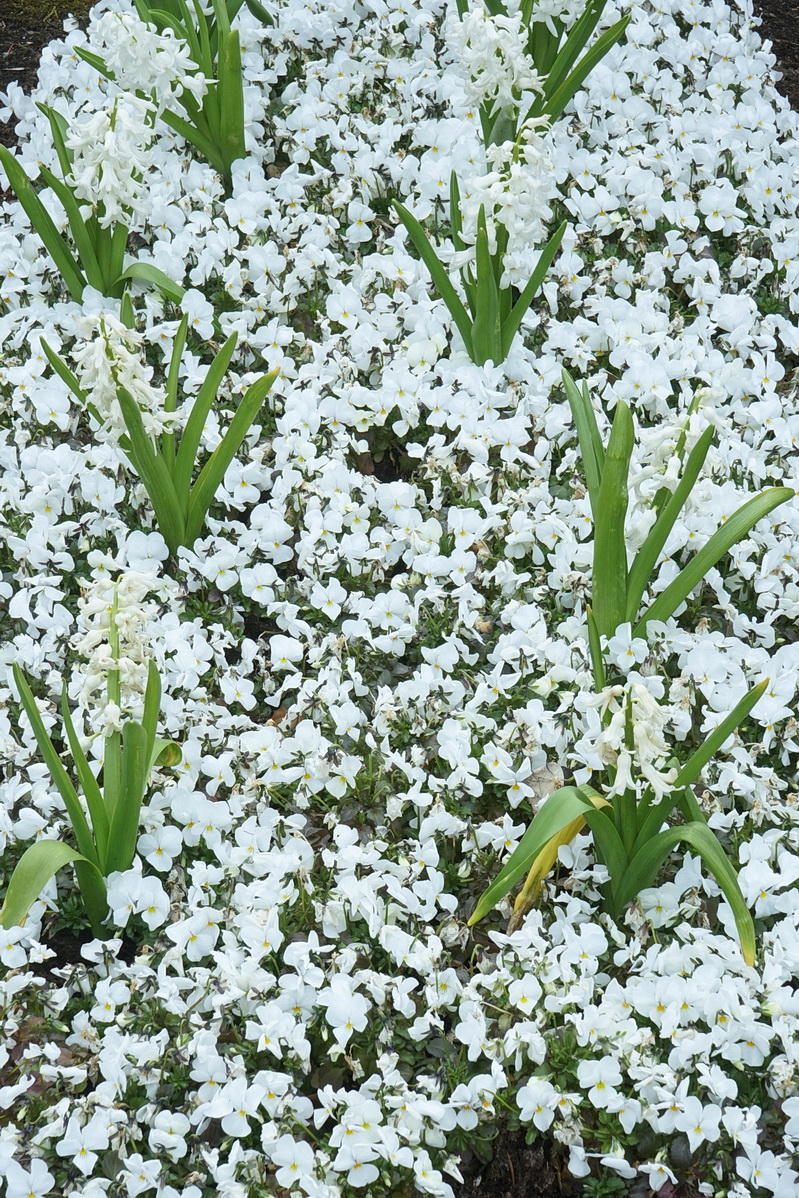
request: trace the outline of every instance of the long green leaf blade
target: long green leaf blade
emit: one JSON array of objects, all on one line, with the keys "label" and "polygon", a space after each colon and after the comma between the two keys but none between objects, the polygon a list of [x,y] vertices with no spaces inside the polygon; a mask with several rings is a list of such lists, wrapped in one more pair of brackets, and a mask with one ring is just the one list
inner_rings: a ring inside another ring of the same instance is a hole
[{"label": "long green leaf blade", "polygon": [[142,19],[146,23],[153,23],[161,31],[170,27],[180,41],[189,42],[191,31],[184,26],[174,12],[152,6],[148,3],[140,7],[139,0],[134,1]]},{"label": "long green leaf blade", "polygon": [[71,48],[80,58],[95,69],[100,75],[113,82],[116,80],[115,73],[111,70],[100,56],[93,53],[80,46],[75,45]]},{"label": "long green leaf blade", "polygon": [[547,76],[545,84],[545,94],[552,97],[563,82],[588,43],[598,23],[606,5],[606,0],[595,0],[587,5],[584,12],[569,32],[563,45],[557,54]]},{"label": "long green leaf blade", "polygon": [[280,372],[279,367],[259,379],[248,388],[220,444],[214,451],[198,477],[190,493],[186,526],[187,539],[191,545],[199,535],[204,523],[207,512],[227,469],[245,438],[272,385]]},{"label": "long green leaf blade", "polygon": [[691,787],[687,785],[679,794],[678,804],[681,812],[686,823],[696,822],[703,823],[708,822],[699,804]]},{"label": "long green leaf blade", "polygon": [[600,488],[604,461],[604,451],[602,447],[596,419],[587,390],[579,390],[565,367],[562,371],[562,379],[577,431],[594,523],[596,523]]},{"label": "long green leaf blade", "polygon": [[643,594],[652,577],[656,563],[672,529],[701,471],[715,433],[713,426],[709,426],[703,433],[690,455],[682,476],[675,490],[660,512],[644,543],[639,550],[630,571],[628,581],[626,619],[632,624],[636,619]]},{"label": "long green leaf blade", "polygon": [[627,575],[627,562],[625,536],[625,521],[628,503],[628,471],[634,443],[634,431],[631,413],[626,403],[620,400],[617,404],[605,459],[600,488],[594,538],[593,571],[593,595],[592,608],[599,633],[611,637],[625,618]]},{"label": "long green leaf blade", "polygon": [[618,891],[618,902],[623,905],[654,881],[661,866],[674,847],[680,843],[687,843],[698,853],[722,890],[732,910],[746,965],[753,965],[755,958],[755,935],[753,921],[740,888],[736,872],[710,828],[705,823],[693,823],[663,831],[642,847],[630,864]]},{"label": "long green leaf blade", "polygon": [[66,145],[65,136],[68,131],[67,122],[63,115],[50,106],[37,101],[37,107],[48,119],[62,174],[66,178],[72,171],[73,155]]},{"label": "long green leaf blade", "polygon": [[142,801],[147,781],[147,735],[142,725],[135,721],[128,721],[122,728],[122,769],[120,797],[113,815],[110,828],[107,867],[109,873],[117,870],[124,871],[131,867],[135,853]]},{"label": "long green leaf blade", "polygon": [[173,474],[174,486],[185,513],[188,509],[189,492],[203,430],[207,417],[231,360],[237,340],[237,334],[233,333],[214,357],[194,402],[180,441]]},{"label": "long green leaf blade", "polygon": [[460,195],[458,179],[455,171],[453,170],[450,177],[450,198],[449,202],[450,220],[450,231],[454,249],[458,252],[463,251],[465,246],[461,236],[462,230],[462,218],[460,208]]},{"label": "long green leaf blade", "polygon": [[83,903],[95,937],[101,939],[107,939],[109,934],[102,926],[108,915],[107,892],[105,878],[97,866],[83,859],[75,859],[74,867]]},{"label": "long green leaf blade", "polygon": [[189,319],[188,314],[184,314],[176,332],[169,363],[166,385],[166,393],[165,410],[172,412],[176,411],[179,380],[179,373],[181,361],[187,338],[188,323]]},{"label": "long green leaf blade", "polygon": [[503,359],[501,333],[499,295],[492,260],[489,250],[485,208],[481,205],[478,217],[476,244],[476,311],[472,329],[472,343],[476,364],[481,365],[490,360],[499,365]]},{"label": "long green leaf blade", "polygon": [[153,757],[161,699],[161,685],[157,667],[151,659],[148,664],[148,674],[144,697],[142,726],[145,732],[146,740],[145,745],[146,759],[149,764]]},{"label": "long green leaf blade", "polygon": [[606,684],[606,677],[602,654],[600,637],[592,607],[587,605],[586,612],[589,640],[589,650],[594,677],[595,689],[599,692],[603,690]]},{"label": "long green leaf blade", "polygon": [[[163,111],[160,115],[161,120],[186,140],[189,144],[194,146],[199,152],[220,174],[224,174],[224,164],[217,147],[212,138],[188,121],[169,111]],[[182,107],[187,108],[186,101],[181,99]]]},{"label": "long green leaf blade", "polygon": [[[452,170],[450,180],[450,221],[453,246],[456,252],[462,252],[466,247],[462,237],[462,217],[460,207],[460,191],[456,172]],[[473,322],[476,313],[476,287],[471,278],[471,272],[468,267],[461,270],[461,280],[471,317]]]},{"label": "long green leaf blade", "polygon": [[517,136],[518,120],[514,108],[512,107],[498,112],[492,119],[491,118],[488,139],[485,144],[487,148],[493,144],[500,145],[507,142],[516,140]]},{"label": "long green leaf blade", "polygon": [[633,630],[633,636],[645,636],[646,626],[650,620],[665,621],[669,619],[711,568],[765,516],[778,506],[794,497],[794,489],[786,487],[774,487],[762,492],[746,502],[714,533],[706,544],[694,556],[675,579],[657,597],[638,621]]},{"label": "long green leaf blade", "polygon": [[245,0],[246,6],[252,14],[266,26],[270,27],[274,26],[274,20],[265,8],[256,0]]},{"label": "long green leaf blade", "polygon": [[127,239],[127,228],[123,223],[124,239],[121,256],[114,243],[118,241],[119,225],[102,226],[96,216],[92,215],[86,222],[88,231],[93,235],[92,239],[100,271],[102,282],[100,289],[104,294],[118,298],[125,286],[118,282],[124,256],[124,245]]},{"label": "long green leaf blade", "polygon": [[767,688],[769,680],[765,679],[750,690],[739,702],[733,710],[717,728],[713,730],[703,743],[680,769],[675,782],[675,789],[691,785],[695,782],[704,766],[722,746],[728,738],[748,715],[762,696]]},{"label": "long green leaf blade", "polygon": [[105,280],[90,236],[73,193],[69,187],[41,164],[40,169],[41,177],[57,196],[65,210],[76,247],[80,264],[88,283],[102,294],[106,294]]},{"label": "long green leaf blade", "polygon": [[492,256],[494,274],[499,296],[499,318],[500,332],[498,342],[501,351],[502,343],[501,330],[505,325],[511,313],[513,300],[513,287],[502,287],[502,278],[509,237],[508,232],[504,225],[498,224],[496,228],[496,252]]},{"label": "long green leaf blade", "polygon": [[681,802],[679,790],[675,781],[673,790],[657,803],[650,805],[644,817],[640,823],[638,832],[632,848],[631,859],[639,851],[642,846],[658,834],[676,806]]},{"label": "long green leaf blade", "polygon": [[518,881],[526,875],[534,861],[550,840],[569,824],[585,816],[587,811],[596,809],[577,787],[562,787],[548,797],[536,814],[520,842],[503,868],[481,897],[467,925],[471,926],[483,918],[512,888]]},{"label": "long green leaf blade", "polygon": [[522,321],[552,262],[563,238],[568,222],[563,221],[542,252],[530,280],[520,295],[503,326],[502,333],[502,341],[503,361],[507,354]]},{"label": "long green leaf blade", "polygon": [[120,387],[117,392],[131,445],[128,455],[150,498],[159,528],[171,552],[175,554],[180,545],[185,544],[185,515],[166,465],[154,449],[144,427],[138,404],[126,390]]},{"label": "long green leaf blade", "polygon": [[185,293],[185,288],[170,278],[160,269],[149,263],[136,262],[127,267],[119,276],[119,281],[123,282],[129,280],[151,284],[161,291],[164,296],[176,304],[180,304]]},{"label": "long green leaf blade", "polygon": [[192,0],[196,18],[196,32],[193,28],[192,21],[187,4],[181,0],[181,6],[185,11],[184,21],[188,33],[194,33],[197,39],[195,43],[199,49],[199,56],[197,60],[203,73],[208,80],[212,80],[214,63],[211,48],[208,20],[198,0]]},{"label": "long green leaf blade", "polygon": [[427,266],[436,287],[460,333],[470,358],[474,359],[472,339],[472,323],[445,270],[438,258],[421,225],[401,203],[394,201],[394,206],[423,262]]},{"label": "long green leaf blade", "polygon": [[216,32],[220,39],[225,36],[230,32],[230,18],[227,5],[226,0],[212,0],[213,8],[216,20],[216,29],[214,29],[214,22],[211,23],[211,37]]},{"label": "long green leaf blade", "polygon": [[118,221],[114,224],[109,243],[106,283],[106,294],[115,298],[121,298],[125,288],[125,282],[122,278],[122,273],[129,232],[128,227],[122,221]]},{"label": "long green leaf blade", "polygon": [[526,118],[543,115],[548,116],[552,123],[558,119],[567,105],[593,69],[617,42],[623,37],[632,15],[629,13],[603,34],[586,54],[568,77],[553,94],[546,96],[544,105],[534,104]]},{"label": "long green leaf blade", "polygon": [[79,742],[67,701],[66,688],[62,692],[61,708],[63,721],[76,770],[90,814],[98,864],[102,872],[105,872],[105,861],[108,839],[108,818],[102,793]]},{"label": "long green leaf blade", "polygon": [[245,155],[243,84],[241,56],[238,30],[227,33],[221,43],[219,57],[219,98],[221,125],[221,142],[226,165],[226,177],[229,183],[231,163]]},{"label": "long green leaf blade", "polygon": [[69,369],[64,361],[49,345],[44,339],[40,337],[40,344],[50,364],[54,370],[70,389],[78,400],[83,404],[88,405],[88,398],[86,393],[80,386],[76,376]]},{"label": "long green leaf blade", "polygon": [[86,282],[75,258],[44,207],[27,175],[7,148],[0,144],[0,163],[6,172],[10,185],[50,255],[74,299],[81,303]]},{"label": "long green leaf blade", "polygon": [[41,755],[65,804],[75,835],[79,850],[89,861],[96,862],[96,853],[92,836],[76,790],[65,769],[54,747],[37,708],[34,697],[22,670],[17,663],[13,663],[12,670],[15,682],[24,709],[32,728]]},{"label": "long green leaf blade", "polygon": [[88,884],[88,897],[82,881],[81,890],[96,934],[107,911],[105,900],[106,891],[104,879],[94,863],[63,842],[46,839],[35,842],[25,851],[17,864],[11,877],[5,899],[0,910],[0,926],[7,929],[17,925],[23,925],[30,909],[52,877],[65,865],[71,862],[84,865],[82,873]]},{"label": "long green leaf blade", "polygon": [[589,421],[589,431],[594,447],[594,456],[599,468],[600,482],[604,463],[605,452],[594,413],[587,384],[583,379],[581,390],[583,411],[590,414],[593,419]]},{"label": "long green leaf blade", "polygon": [[622,840],[609,814],[609,808],[586,811],[585,820],[592,834],[599,859],[607,867],[610,878],[611,893],[623,878],[628,864],[628,857]]},{"label": "long green leaf blade", "polygon": [[[172,413],[176,411],[178,394],[180,365],[187,338],[188,320],[188,314],[184,314],[179,325],[173,344],[169,364],[166,383],[164,409],[165,413]],[[161,439],[161,454],[170,473],[174,477],[175,449],[175,431],[165,431]]]},{"label": "long green leaf blade", "polygon": [[129,290],[125,290],[121,296],[120,305],[120,321],[127,328],[134,331],[136,327],[136,316]]}]

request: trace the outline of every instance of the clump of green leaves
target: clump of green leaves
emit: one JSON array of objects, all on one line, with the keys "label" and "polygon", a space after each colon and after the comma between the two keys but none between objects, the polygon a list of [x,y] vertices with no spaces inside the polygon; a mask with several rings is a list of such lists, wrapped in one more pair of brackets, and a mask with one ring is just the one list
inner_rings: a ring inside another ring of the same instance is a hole
[{"label": "clump of green leaves", "polygon": [[[231,22],[241,8],[244,0],[212,0],[212,13],[207,15],[198,0],[163,0],[160,4],[145,0],[135,0],[137,12],[143,22],[155,25],[159,32],[169,29],[188,46],[196,71],[204,77],[208,86],[201,102],[185,89],[177,100],[183,110],[183,117],[168,110],[161,113],[161,119],[188,142],[222,177],[228,194],[232,185],[232,163],[246,155],[245,143],[243,83],[239,32],[231,28]],[[113,73],[100,56],[77,47],[77,53],[106,77],[113,80]],[[246,0],[248,9],[265,24],[273,24],[268,12],[255,0]]]},{"label": "clump of green leaves", "polygon": [[[641,612],[641,605],[645,592],[655,577],[662,550],[699,477],[715,434],[711,425],[706,429],[684,463],[682,474],[674,493],[662,488],[654,502],[656,518],[632,565],[628,567],[625,533],[625,522],[629,499],[629,470],[635,439],[632,415],[626,402],[617,402],[607,448],[603,447],[587,385],[578,388],[567,371],[562,370],[563,383],[576,426],[594,526],[593,594],[589,628],[593,628],[592,658],[597,686],[604,685],[604,674],[596,636],[612,636],[621,623],[632,623],[632,635],[645,637],[648,622],[668,620],[718,561],[772,510],[794,496],[793,488],[773,486],[744,503],[733,515],[729,516],[669,585]],[[684,458],[685,434],[680,435],[677,451],[682,464]]]},{"label": "clump of green leaves", "polygon": [[[473,362],[481,366],[489,361],[500,365],[507,356],[514,338],[553,260],[563,238],[567,222],[561,224],[542,251],[526,286],[514,301],[512,286],[501,286],[508,241],[508,231],[497,222],[495,251],[491,252],[484,204],[479,209],[474,261],[461,270],[461,281],[466,297],[465,306],[450,279],[448,270],[439,258],[418,220],[396,200],[394,206],[423,262],[427,267],[439,294],[446,304]],[[462,237],[463,230],[458,181],[453,171],[450,186],[450,219],[453,245],[457,253],[468,248]]]},{"label": "clump of green leaves", "polygon": [[[520,122],[518,113],[506,108],[494,113],[490,104],[481,105],[480,114],[485,146],[517,138],[519,128],[532,119],[546,118],[551,124],[558,119],[593,69],[625,35],[631,14],[627,13],[587,48],[605,9],[607,0],[590,0],[579,19],[567,30],[565,21],[557,16],[536,21],[536,0],[521,0],[522,27],[527,31],[526,51],[543,81],[542,91]],[[493,16],[509,16],[505,0],[483,0],[486,10]],[[457,0],[458,11],[462,20],[468,10],[468,0]]]},{"label": "clump of green leaves", "polygon": [[[682,766],[672,757],[668,784],[664,789],[662,774],[656,785],[617,784],[617,768],[608,767],[610,799],[590,785],[558,788],[542,805],[510,859],[480,899],[469,923],[478,922],[526,875],[526,882],[515,904],[514,925],[532,903],[544,878],[556,861],[559,847],[570,842],[587,824],[597,853],[610,875],[605,891],[605,908],[616,917],[641,890],[653,885],[664,862],[675,848],[685,844],[696,852],[717,882],[732,908],[745,961],[752,965],[755,954],[754,925],[738,883],[736,872],[702,813],[692,789],[702,769],[754,707],[769,683],[765,679],[750,691]],[[564,369],[563,382],[576,425],[594,524],[593,607],[588,609],[589,640],[596,690],[606,696],[624,695],[624,744],[630,760],[638,739],[631,691],[621,686],[607,688],[602,639],[611,637],[622,623],[632,624],[632,635],[645,638],[650,621],[667,621],[711,568],[768,513],[794,496],[793,488],[773,487],[747,501],[726,521],[653,602],[640,612],[644,593],[654,578],[662,549],[699,476],[715,433],[708,427],[689,454],[675,491],[662,490],[654,501],[656,519],[629,569],[625,536],[629,467],[634,446],[634,426],[628,405],[618,401],[607,447],[603,446],[586,384],[579,388]],[[664,827],[676,809],[684,819],[680,825]],[[683,435],[677,443],[681,461],[686,440]],[[610,715],[606,704],[602,725],[608,726]]]}]

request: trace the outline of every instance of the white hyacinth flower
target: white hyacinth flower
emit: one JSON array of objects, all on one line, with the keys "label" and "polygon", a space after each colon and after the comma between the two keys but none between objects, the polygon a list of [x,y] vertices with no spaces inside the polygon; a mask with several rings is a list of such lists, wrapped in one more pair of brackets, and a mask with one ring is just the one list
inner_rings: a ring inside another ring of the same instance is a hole
[{"label": "white hyacinth flower", "polygon": [[[664,768],[670,750],[663,734],[669,719],[647,687],[641,683],[633,681],[626,684],[607,687],[598,695],[587,701],[587,705],[611,713],[610,721],[597,738],[596,749],[602,760],[617,769],[614,785],[604,794],[608,800],[632,788],[640,795],[649,784],[657,801],[672,791],[677,774],[676,768]],[[629,749],[626,743],[628,712],[632,723],[633,747]]]},{"label": "white hyacinth flower", "polygon": [[480,106],[487,103],[491,105],[491,115],[518,106],[521,96],[526,93],[539,93],[543,90],[541,80],[526,52],[526,35],[520,13],[510,16],[492,16],[481,5],[466,13],[453,32],[460,61],[463,65],[467,79],[466,90],[470,103]]},{"label": "white hyacinth flower", "polygon": [[136,14],[108,11],[92,23],[89,48],[100,57],[113,75],[116,83],[123,91],[153,93],[159,110],[167,106],[173,97],[180,97],[183,91],[189,91],[200,103],[207,87],[205,77],[196,71],[188,45],[177,37],[170,28],[159,34],[154,25],[142,22]]},{"label": "white hyacinth flower", "polygon": [[66,146],[74,152],[71,174],[72,189],[76,197],[89,205],[99,224],[105,229],[117,221],[130,225],[132,216],[145,217],[149,212],[149,187],[146,180],[150,165],[148,149],[153,136],[152,117],[155,110],[152,103],[129,93],[121,92],[115,97],[110,107],[93,112],[77,120],[65,138]]},{"label": "white hyacinth flower", "polygon": [[[109,673],[113,670],[118,671],[121,685],[121,700],[120,704],[105,703],[100,713],[105,734],[119,727],[120,711],[129,711],[132,706],[138,706],[146,685],[151,646],[148,628],[158,616],[158,605],[147,600],[155,584],[155,578],[128,570],[115,580],[105,578],[86,586],[79,604],[81,633],[73,640],[73,648],[87,659],[79,699],[80,705],[87,705],[96,692],[106,692]],[[115,588],[117,597],[116,629],[119,639],[119,653],[115,656],[112,650],[110,621]]]},{"label": "white hyacinth flower", "polygon": [[167,429],[173,427],[174,417],[164,411],[164,390],[151,385],[152,368],[146,365],[137,351],[144,341],[142,334],[128,328],[112,315],[105,313],[98,319],[96,315],[85,317],[79,329],[87,339],[74,348],[72,357],[78,381],[102,420],[104,433],[114,442],[127,429],[118,400],[118,387],[124,388],[139,406],[146,432],[151,436],[158,436]]}]

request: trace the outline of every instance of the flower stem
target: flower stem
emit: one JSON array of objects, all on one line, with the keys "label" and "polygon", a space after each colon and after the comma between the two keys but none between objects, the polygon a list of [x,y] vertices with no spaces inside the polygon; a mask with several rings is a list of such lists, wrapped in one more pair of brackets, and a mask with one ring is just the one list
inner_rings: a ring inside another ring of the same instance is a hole
[{"label": "flower stem", "polygon": [[[118,601],[118,587],[115,583],[109,614],[109,644],[111,652],[112,662],[108,672],[107,687],[107,702],[115,704],[121,710],[121,681],[119,672],[120,640],[117,620],[119,608]],[[115,731],[106,738],[104,757],[104,796],[109,815],[114,809],[119,791],[121,775],[121,744],[119,732]]]}]

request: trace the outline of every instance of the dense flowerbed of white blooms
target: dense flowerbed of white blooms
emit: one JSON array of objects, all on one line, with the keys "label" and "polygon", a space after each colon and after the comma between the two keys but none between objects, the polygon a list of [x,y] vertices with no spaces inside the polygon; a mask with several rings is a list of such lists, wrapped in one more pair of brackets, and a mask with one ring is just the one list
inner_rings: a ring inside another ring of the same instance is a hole
[{"label": "dense flowerbed of white blooms", "polygon": [[[153,87],[164,108],[189,80],[180,43],[143,28],[128,0],[102,0],[88,25],[45,49],[35,95],[10,86],[0,116],[17,123],[26,171],[57,164],[42,100],[68,117],[82,196],[136,212],[129,252],[185,285],[191,333],[181,393],[197,393],[219,333],[240,332],[235,358],[203,442],[212,451],[236,398],[265,369],[282,370],[211,512],[207,534],[173,564],[120,446],[112,373],[135,391],[157,429],[165,366],[181,313],[151,290],[136,290],[137,332],[120,325],[118,304],[90,290],[73,303],[16,199],[0,207],[0,731],[5,879],[28,842],[69,828],[12,686],[11,662],[24,665],[53,727],[63,678],[87,736],[118,725],[97,694],[103,646],[96,624],[109,578],[124,576],[126,704],[135,709],[145,659],[154,657],[164,686],[163,729],[183,746],[183,765],[161,775],[145,806],[136,869],[111,877],[108,896],[120,939],[85,945],[80,962],[60,967],[47,942],[78,912],[69,869],[0,944],[0,1166],[9,1198],[156,1194],[168,1198],[300,1193],[451,1196],[460,1154],[518,1126],[559,1143],[574,1177],[631,1179],[636,1195],[688,1174],[704,1195],[795,1197],[799,1116],[799,835],[795,701],[799,656],[799,503],[781,506],[732,552],[675,620],[654,626],[651,646],[618,632],[609,653],[664,713],[652,731],[679,749],[697,745],[756,681],[770,677],[769,692],[705,773],[696,794],[739,872],[759,932],[756,968],[744,966],[728,907],[691,854],[675,858],[618,926],[598,912],[602,871],[579,836],[520,931],[506,935],[507,904],[472,931],[464,922],[543,795],[603,768],[584,621],[591,574],[590,516],[560,366],[588,379],[597,407],[627,399],[637,420],[629,548],[646,536],[646,507],[683,429],[692,445],[709,421],[719,430],[703,476],[669,539],[655,589],[662,589],[726,514],[764,485],[797,482],[799,406],[790,383],[799,353],[799,119],[776,93],[749,4],[668,0],[635,4],[625,44],[611,51],[553,131],[531,130],[520,166],[483,153],[475,105],[526,79],[512,21],[466,38],[453,4],[429,0],[266,0],[274,28],[241,11],[249,157],[234,164],[232,194],[132,93]],[[572,223],[542,292],[503,366],[473,366],[390,204],[399,197],[452,259],[444,205],[455,168],[469,225],[485,202],[509,228],[509,279],[526,280],[535,246],[566,216]],[[47,364],[40,338],[64,355],[106,419],[100,431]],[[80,44],[107,58],[117,77],[108,84],[74,52]]]}]

